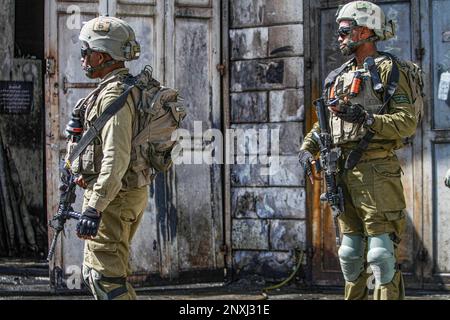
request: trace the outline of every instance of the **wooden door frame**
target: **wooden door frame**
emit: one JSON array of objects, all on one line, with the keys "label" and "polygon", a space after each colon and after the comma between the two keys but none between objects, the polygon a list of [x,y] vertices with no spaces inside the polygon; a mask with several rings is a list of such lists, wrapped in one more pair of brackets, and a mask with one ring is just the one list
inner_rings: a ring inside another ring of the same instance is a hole
[{"label": "wooden door frame", "polygon": [[[335,0],[305,0],[304,7],[304,15],[305,77],[305,133],[309,132],[317,118],[311,110],[313,100],[320,96],[322,88],[318,87],[318,82],[314,77],[320,75],[321,62],[320,57],[319,37],[320,33],[320,10],[336,7],[343,1]],[[306,184],[306,191],[308,195],[306,200],[307,220],[309,227],[307,231],[307,242],[311,250],[308,260],[309,267],[308,271],[309,278],[314,284],[325,285],[343,285],[343,279],[337,281],[336,277],[342,278],[338,272],[321,272],[320,282],[314,278],[315,263],[322,263],[317,251],[322,249],[321,233],[323,212],[318,208],[323,207],[319,201],[320,187],[317,183],[313,186]],[[423,143],[423,132],[420,126],[417,131],[412,151],[414,162],[414,184],[413,188],[414,200],[413,206],[414,217],[413,224],[418,230],[420,239],[423,234],[423,194],[423,177],[422,173],[423,161],[422,147]],[[420,0],[403,1],[389,0],[376,0],[371,2],[379,4],[394,3],[410,3],[411,11],[411,41],[413,49],[422,42],[420,30]],[[423,266],[419,261],[414,268],[414,275],[405,279],[411,287],[423,287],[418,279],[423,279]],[[413,240],[413,257],[419,257],[422,248],[421,241],[415,236]],[[416,61],[421,60],[421,50],[412,51],[412,55]]]},{"label": "wooden door frame", "polygon": [[[231,126],[230,83],[230,51],[229,43],[230,5],[229,0],[221,0],[222,7],[221,8],[221,65],[222,75],[221,92],[222,128],[222,132],[225,140],[227,137],[226,132]],[[223,198],[223,234],[224,238],[222,250],[224,257],[224,281],[228,282],[232,280],[233,270],[232,247],[232,223],[231,184],[231,166],[225,162],[222,167],[222,182],[223,186],[222,190]],[[226,142],[223,145],[223,155],[226,151]],[[228,159],[225,155],[224,159]]]},{"label": "wooden door frame", "polygon": [[421,16],[424,17],[421,21],[422,28],[421,32],[422,42],[422,46],[424,49],[423,69],[425,74],[425,91],[429,99],[426,100],[424,117],[423,122],[429,125],[429,129],[423,131],[424,141],[432,143],[423,153],[423,158],[429,159],[424,164],[423,170],[424,175],[431,184],[424,183],[424,187],[423,210],[424,211],[422,228],[423,236],[423,250],[421,253],[424,258],[423,267],[424,287],[428,289],[450,289],[450,279],[447,275],[444,279],[435,273],[436,234],[435,231],[437,221],[435,219],[435,210],[437,210],[436,199],[436,192],[438,191],[433,189],[433,183],[436,176],[436,168],[434,164],[435,159],[433,154],[434,146],[439,143],[449,143],[448,130],[444,130],[436,129],[434,125],[434,88],[433,47],[428,45],[433,42],[431,7],[433,1],[427,0],[422,0],[420,3]]}]

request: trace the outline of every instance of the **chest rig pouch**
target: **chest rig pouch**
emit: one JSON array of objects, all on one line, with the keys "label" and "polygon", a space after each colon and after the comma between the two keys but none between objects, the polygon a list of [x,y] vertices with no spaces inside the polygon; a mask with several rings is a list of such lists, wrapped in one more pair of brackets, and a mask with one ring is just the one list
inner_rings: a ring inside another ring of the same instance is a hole
[{"label": "chest rig pouch", "polygon": [[[382,96],[378,93],[374,91],[372,77],[370,71],[365,69],[360,69],[356,70],[349,70],[337,76],[329,92],[334,95],[334,97],[329,95],[329,100],[335,97],[342,97],[339,102],[343,105],[347,102],[351,104],[361,104],[367,112],[375,114],[379,112],[380,108],[383,104]],[[334,144],[339,145],[351,142],[356,142],[362,139],[367,132],[367,129],[360,124],[355,124],[344,121],[334,115],[330,115],[330,126]],[[358,78],[360,82],[357,95],[351,94],[352,87],[355,82],[355,78]],[[389,58],[381,56],[375,59],[376,65]]]},{"label": "chest rig pouch", "polygon": [[[102,155],[101,142],[97,136],[89,145],[85,147],[84,151],[81,153],[79,159],[78,157],[71,160],[71,169],[74,174],[83,174],[86,176],[99,173],[100,169]],[[94,89],[88,96],[78,101],[72,113],[72,118],[76,117],[83,124],[81,129],[88,129],[96,119],[95,112],[91,112],[100,93],[105,88],[105,84]],[[72,139],[68,138],[67,151],[65,163],[78,145],[79,139]]]}]

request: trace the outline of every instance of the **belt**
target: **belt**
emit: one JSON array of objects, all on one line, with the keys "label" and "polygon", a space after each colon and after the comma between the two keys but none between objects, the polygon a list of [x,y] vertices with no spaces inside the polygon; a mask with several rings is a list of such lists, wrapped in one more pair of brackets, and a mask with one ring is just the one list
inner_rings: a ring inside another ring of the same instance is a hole
[{"label": "belt", "polygon": [[[395,156],[395,154],[393,151],[383,150],[369,151],[371,150],[364,152],[361,158],[360,163],[363,162],[371,161],[373,160],[386,158]],[[350,149],[342,149],[342,154],[344,158],[345,160],[351,151]]]}]

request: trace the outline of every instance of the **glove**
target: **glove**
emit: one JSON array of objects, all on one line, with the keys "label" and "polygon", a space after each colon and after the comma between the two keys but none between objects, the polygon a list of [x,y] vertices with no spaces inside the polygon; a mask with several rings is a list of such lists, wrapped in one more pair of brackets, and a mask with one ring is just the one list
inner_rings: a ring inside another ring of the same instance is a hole
[{"label": "glove", "polygon": [[445,183],[446,187],[450,188],[450,169],[449,169],[446,174],[445,181]]},{"label": "glove", "polygon": [[99,228],[101,217],[101,213],[92,207],[88,207],[83,213],[79,220],[77,224],[77,233],[78,237],[83,238],[92,238],[96,236]]},{"label": "glove", "polygon": [[338,117],[342,120],[346,122],[358,124],[360,124],[364,123],[368,115],[367,111],[359,104],[354,104],[341,108],[342,111],[336,111],[335,114]]},{"label": "glove", "polygon": [[87,189],[87,184],[83,177],[81,176],[78,177],[74,180],[75,184],[76,184],[83,189]]},{"label": "glove", "polygon": [[299,157],[299,161],[302,166],[305,173],[309,178],[310,179],[312,184],[314,184],[313,176],[312,171],[312,165],[315,160],[313,156],[309,151],[305,150],[300,150]]}]

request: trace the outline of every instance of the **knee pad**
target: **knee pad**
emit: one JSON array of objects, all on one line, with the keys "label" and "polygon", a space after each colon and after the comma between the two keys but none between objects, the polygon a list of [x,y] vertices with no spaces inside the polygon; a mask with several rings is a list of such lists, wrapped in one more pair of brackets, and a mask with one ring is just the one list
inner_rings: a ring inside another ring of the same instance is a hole
[{"label": "knee pad", "polygon": [[[91,292],[96,300],[112,300],[128,292],[128,288],[126,282],[126,278],[118,277],[106,277],[94,269],[83,266],[83,279],[85,283],[89,288]],[[110,290],[105,288],[110,285],[115,285],[115,288]]]},{"label": "knee pad", "polygon": [[347,282],[352,282],[356,281],[364,270],[364,254],[365,244],[363,236],[352,236],[344,235],[338,253],[343,274],[344,278]]},{"label": "knee pad", "polygon": [[369,249],[368,253],[367,260],[373,272],[377,285],[382,285],[387,284],[391,282],[395,274],[396,270],[396,261],[394,253],[394,245],[388,234],[384,234],[377,236],[368,238],[369,244]]}]

